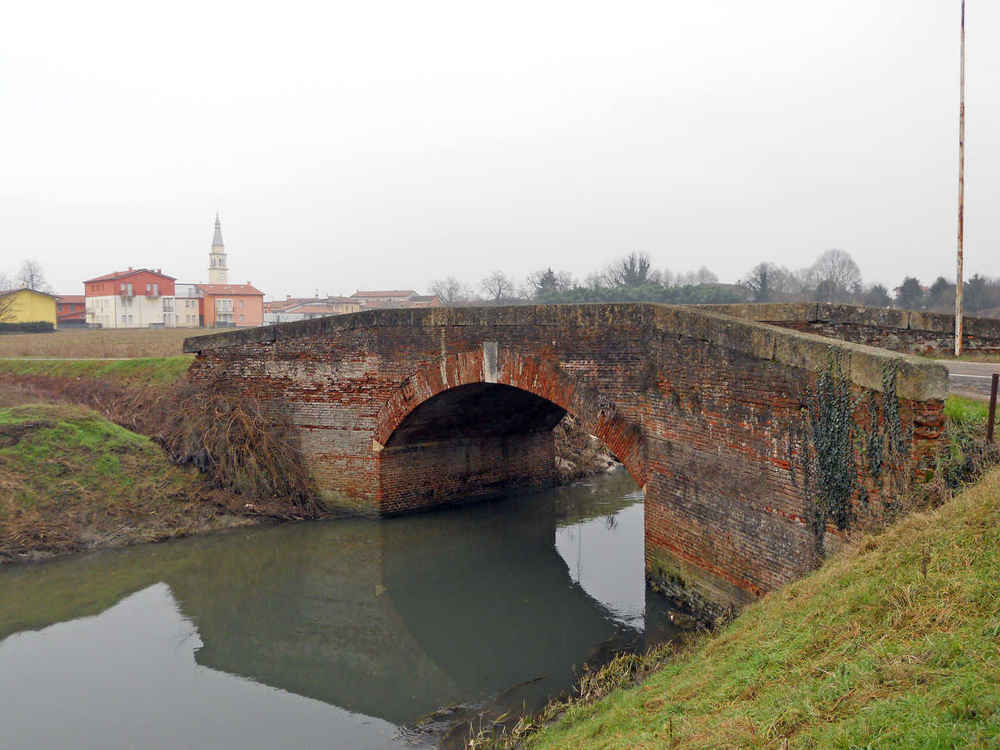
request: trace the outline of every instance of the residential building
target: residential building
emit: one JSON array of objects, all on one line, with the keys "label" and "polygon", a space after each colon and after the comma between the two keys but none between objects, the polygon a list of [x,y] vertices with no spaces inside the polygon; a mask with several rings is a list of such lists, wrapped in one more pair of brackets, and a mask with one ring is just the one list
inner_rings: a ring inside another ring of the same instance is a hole
[{"label": "residential building", "polygon": [[175,295],[171,298],[164,298],[164,326],[169,327],[197,327],[201,325],[200,316],[201,297],[196,284],[188,283],[175,283]]},{"label": "residential building", "polygon": [[175,278],[164,274],[161,269],[130,268],[126,271],[114,272],[85,281],[85,300],[86,322],[89,327],[110,328],[130,328],[163,327],[165,323],[165,298],[173,298]]},{"label": "residential building", "polygon": [[54,329],[57,325],[56,296],[33,289],[21,288],[0,293],[0,323],[8,324],[49,323]]},{"label": "residential building", "polygon": [[360,303],[351,298],[335,297],[293,298],[289,296],[284,300],[273,301],[264,303],[264,325],[358,312],[362,309]]},{"label": "residential building", "polygon": [[56,295],[56,312],[58,327],[62,328],[73,327],[81,327],[86,325],[86,308],[84,295]]},{"label": "residential building", "polygon": [[200,297],[200,319],[202,327],[249,327],[263,325],[263,293],[248,282],[244,284],[195,284]]},{"label": "residential building", "polygon": [[435,307],[440,306],[440,301],[435,295],[421,295],[413,290],[373,290],[363,291],[359,290],[354,293],[351,298],[359,302],[363,309],[374,308],[396,308]]}]

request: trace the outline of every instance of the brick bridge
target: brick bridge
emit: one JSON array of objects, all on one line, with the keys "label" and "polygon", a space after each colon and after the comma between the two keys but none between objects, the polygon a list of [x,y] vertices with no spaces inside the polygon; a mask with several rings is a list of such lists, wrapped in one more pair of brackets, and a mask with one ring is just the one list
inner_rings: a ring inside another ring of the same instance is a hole
[{"label": "brick bridge", "polygon": [[[370,515],[393,514],[481,498],[515,487],[532,488],[554,483],[553,428],[568,411],[610,448],[645,492],[647,574],[654,584],[704,607],[714,602],[745,602],[794,578],[814,566],[825,533],[815,522],[817,503],[816,451],[810,417],[817,380],[835,357],[851,390],[854,424],[881,430],[895,410],[907,477],[927,468],[937,449],[948,377],[943,367],[919,358],[829,337],[834,336],[926,352],[948,340],[945,333],[910,327],[910,318],[886,318],[892,311],[800,305],[677,307],[644,303],[375,311],[197,337],[185,341],[185,351],[198,353],[190,375],[200,380],[224,379],[291,419],[319,494],[327,504]],[[865,474],[866,458],[858,453],[855,504],[874,507],[902,490],[877,472]],[[982,335],[976,341],[985,349],[993,339]]]}]

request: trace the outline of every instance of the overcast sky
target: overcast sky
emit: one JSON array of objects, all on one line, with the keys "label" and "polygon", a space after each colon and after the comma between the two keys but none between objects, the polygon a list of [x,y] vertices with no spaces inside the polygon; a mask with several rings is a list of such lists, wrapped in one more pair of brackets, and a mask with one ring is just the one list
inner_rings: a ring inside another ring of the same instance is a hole
[{"label": "overcast sky", "polygon": [[[130,266],[160,267],[183,281],[205,280],[214,213],[221,210],[232,281],[251,281],[269,295],[353,292],[357,288],[417,288],[451,273],[471,284],[498,267],[519,281],[546,264],[582,277],[629,250],[649,251],[658,267],[684,272],[707,264],[725,281],[735,281],[761,259],[801,268],[827,247],[852,252],[867,280],[898,284],[903,274],[954,277],[960,0],[723,0],[636,2],[461,1],[220,3],[54,2],[34,0],[6,6],[0,34],[0,271],[13,272],[23,257],[38,258],[57,292],[82,293],[82,279]],[[967,270],[1000,276],[1000,2],[968,0]]]}]

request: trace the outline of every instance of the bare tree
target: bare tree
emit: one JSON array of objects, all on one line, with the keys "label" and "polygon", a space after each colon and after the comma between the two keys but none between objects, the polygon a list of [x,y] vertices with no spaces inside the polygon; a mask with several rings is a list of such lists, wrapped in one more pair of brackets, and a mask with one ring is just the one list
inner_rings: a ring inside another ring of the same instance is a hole
[{"label": "bare tree", "polygon": [[808,270],[810,285],[814,288],[817,301],[833,302],[845,300],[861,291],[862,277],[859,267],[848,252],[838,249],[831,249],[822,253]]},{"label": "bare tree", "polygon": [[686,286],[706,284],[718,283],[718,276],[706,267],[703,266],[696,271],[684,273],[679,273],[676,278],[676,286]]},{"label": "bare tree", "polygon": [[792,275],[790,271],[773,263],[763,262],[753,268],[745,279],[740,282],[750,293],[754,302],[765,302],[772,301],[792,291]]},{"label": "bare tree", "polygon": [[658,283],[659,273],[651,271],[651,260],[648,253],[635,251],[612,263],[605,272],[605,277],[608,285],[614,287],[637,287],[647,283]]},{"label": "bare tree", "polygon": [[515,287],[509,278],[502,272],[498,270],[493,272],[481,281],[480,286],[487,298],[494,303],[498,303],[513,296]]},{"label": "bare tree", "polygon": [[450,276],[444,279],[432,282],[430,287],[432,294],[436,295],[443,304],[448,305],[455,305],[470,301],[474,296],[470,289],[453,276]]},{"label": "bare tree", "polygon": [[31,259],[24,261],[18,273],[17,280],[22,287],[39,291],[48,291],[48,285],[44,277],[41,265],[37,260]]}]

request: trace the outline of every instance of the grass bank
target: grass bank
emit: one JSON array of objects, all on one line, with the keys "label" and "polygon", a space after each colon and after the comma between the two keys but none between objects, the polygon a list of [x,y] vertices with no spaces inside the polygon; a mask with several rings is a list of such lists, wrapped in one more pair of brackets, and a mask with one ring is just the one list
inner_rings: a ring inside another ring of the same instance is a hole
[{"label": "grass bank", "polygon": [[993,469],[980,481],[937,510],[907,517],[880,536],[868,538],[853,552],[831,559],[821,570],[770,595],[745,610],[735,621],[684,655],[669,661],[641,685],[616,692],[601,702],[569,708],[558,723],[542,731],[528,745],[533,748],[736,748],[987,748],[1000,744],[1000,469]]},{"label": "grass bank", "polygon": [[132,385],[159,385],[175,383],[183,377],[194,358],[191,354],[167,357],[149,357],[119,360],[99,359],[12,359],[0,360],[0,376],[6,375],[18,377],[37,376],[68,379],[83,378],[98,380],[104,379]]},{"label": "grass bank", "polygon": [[196,470],[173,465],[153,441],[114,424],[88,408],[63,404],[31,403],[0,408],[0,562],[31,559],[75,551],[153,541],[252,522],[239,516],[239,504],[232,496],[212,488]]}]

